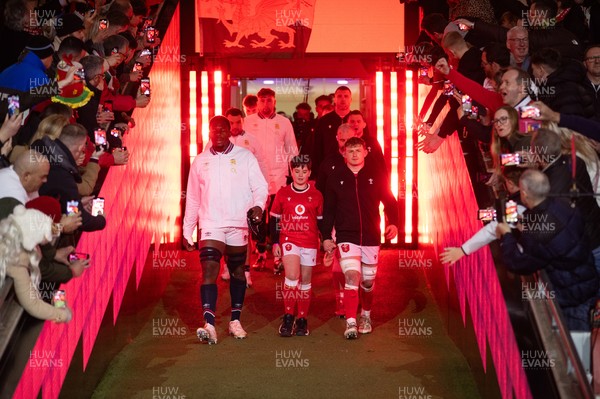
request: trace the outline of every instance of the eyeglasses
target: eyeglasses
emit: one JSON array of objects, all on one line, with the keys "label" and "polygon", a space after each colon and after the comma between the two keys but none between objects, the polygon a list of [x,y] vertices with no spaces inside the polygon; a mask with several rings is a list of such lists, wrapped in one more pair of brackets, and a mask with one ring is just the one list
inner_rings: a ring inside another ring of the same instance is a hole
[{"label": "eyeglasses", "polygon": [[600,55],[598,56],[593,56],[585,58],[585,61],[591,61],[595,62],[600,61]]},{"label": "eyeglasses", "polygon": [[509,41],[523,43],[527,43],[528,41],[528,37],[524,37],[526,38],[514,38],[508,39]]},{"label": "eyeglasses", "polygon": [[493,125],[502,124],[502,125],[506,123],[509,119],[509,117],[508,116],[504,116],[497,119],[492,120],[492,123]]}]

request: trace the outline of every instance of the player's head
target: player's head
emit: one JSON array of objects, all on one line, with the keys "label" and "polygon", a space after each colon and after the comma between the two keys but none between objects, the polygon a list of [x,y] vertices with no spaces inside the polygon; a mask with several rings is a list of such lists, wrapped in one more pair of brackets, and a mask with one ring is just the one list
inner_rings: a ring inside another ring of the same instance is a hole
[{"label": "player's head", "polygon": [[344,123],[339,126],[337,131],[336,138],[340,152],[343,153],[345,150],[345,145],[348,139],[353,138],[351,137],[356,137],[356,132],[348,123]]},{"label": "player's head", "polygon": [[221,115],[217,115],[212,118],[209,123],[209,137],[212,142],[212,148],[216,151],[220,152],[225,150],[230,143],[229,138],[231,135],[231,129],[230,124],[227,118]]},{"label": "player's head", "polygon": [[225,116],[228,120],[230,124],[231,135],[235,137],[243,132],[243,114],[241,110],[237,108],[230,108],[225,112]]},{"label": "player's head", "polygon": [[245,114],[247,116],[254,114],[258,112],[257,107],[258,102],[258,98],[257,96],[252,94],[249,94],[244,97],[243,102],[242,101]]},{"label": "player's head", "polygon": [[352,137],[346,141],[344,149],[344,155],[346,162],[349,166],[359,166],[364,164],[364,160],[368,153],[365,142],[362,138],[356,137]]},{"label": "player's head", "polygon": [[341,86],[336,89],[334,96],[334,101],[336,110],[340,112],[344,112],[350,109],[350,107],[352,100],[352,94],[350,89],[346,86]]},{"label": "player's head", "polygon": [[358,110],[353,110],[348,113],[344,118],[344,123],[346,123],[352,128],[353,128],[356,134],[356,137],[362,137],[366,124],[363,114]]},{"label": "player's head", "polygon": [[261,88],[257,94],[258,100],[258,112],[265,116],[270,116],[274,112],[276,104],[275,93],[272,89],[268,88]]},{"label": "player's head", "polygon": [[307,183],[310,176],[311,172],[312,163],[308,155],[300,155],[293,157],[290,161],[290,165],[291,173],[293,181],[296,186],[301,186]]}]

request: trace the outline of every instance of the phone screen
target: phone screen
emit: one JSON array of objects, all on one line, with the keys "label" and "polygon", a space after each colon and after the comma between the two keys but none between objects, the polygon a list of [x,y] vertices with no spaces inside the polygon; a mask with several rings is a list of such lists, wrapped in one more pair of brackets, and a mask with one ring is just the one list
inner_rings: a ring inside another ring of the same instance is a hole
[{"label": "phone screen", "polygon": [[143,70],[143,66],[142,63],[138,62],[135,62],[133,69],[133,72],[141,71]]},{"label": "phone screen", "polygon": [[67,201],[67,214],[69,215],[73,215],[79,213],[79,202],[75,200],[73,201]]},{"label": "phone screen", "polygon": [[484,221],[491,221],[495,219],[496,217],[496,213],[494,209],[479,209],[478,212],[478,219]]},{"label": "phone screen", "polygon": [[95,144],[101,146],[105,145],[107,144],[106,135],[106,131],[103,129],[96,129],[94,133],[95,133]]},{"label": "phone screen", "polygon": [[149,78],[145,78],[141,80],[140,89],[141,93],[147,96],[150,96],[150,82]]},{"label": "phone screen", "polygon": [[504,166],[516,166],[521,164],[521,157],[519,153],[512,153],[508,154],[501,154],[501,165]]},{"label": "phone screen", "polygon": [[153,26],[149,26],[146,30],[146,39],[148,43],[154,43],[155,41],[156,30],[155,29]]},{"label": "phone screen", "polygon": [[66,292],[63,290],[57,290],[53,295],[53,300],[52,300],[54,307],[59,308],[65,308],[66,306]]},{"label": "phone screen", "polygon": [[113,102],[109,100],[108,100],[104,102],[103,109],[104,112],[113,112]]},{"label": "phone screen", "polygon": [[510,200],[506,202],[505,207],[505,219],[506,223],[517,223],[518,219],[517,204],[514,200]]},{"label": "phone screen", "polygon": [[16,115],[19,113],[20,105],[20,100],[18,95],[12,95],[7,98],[8,102],[8,115],[11,116]]},{"label": "phone screen", "polygon": [[91,211],[92,216],[96,216],[100,215],[104,213],[104,198],[99,197],[101,198],[97,198],[93,199],[92,204],[92,213]]},{"label": "phone screen", "polygon": [[99,30],[104,30],[108,28],[108,20],[106,19],[100,19],[99,24]]}]

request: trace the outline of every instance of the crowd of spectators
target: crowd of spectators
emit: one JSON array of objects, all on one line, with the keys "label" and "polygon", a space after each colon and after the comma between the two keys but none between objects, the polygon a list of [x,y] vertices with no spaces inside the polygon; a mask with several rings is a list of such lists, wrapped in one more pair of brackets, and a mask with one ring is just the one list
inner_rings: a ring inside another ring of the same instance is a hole
[{"label": "crowd of spectators", "polygon": [[[482,13],[481,2],[449,1],[450,13],[446,8],[428,9],[422,23],[423,34],[418,38],[429,57],[427,65],[421,65],[420,83],[432,87],[419,114],[420,129],[425,137],[419,146],[425,153],[434,153],[449,135],[458,132],[466,163],[481,208],[480,215],[489,223],[461,246],[445,248],[441,256],[442,262],[452,264],[498,238],[501,242],[503,261],[509,270],[522,274],[545,270],[569,328],[573,331],[590,331],[591,325],[589,316],[599,294],[600,252],[599,140],[600,122],[598,89],[600,85],[600,43],[597,22],[600,6],[577,1],[534,0],[526,1],[491,2],[493,15]],[[495,204],[486,199],[485,191],[494,193]],[[448,114],[441,112],[448,103]]]},{"label": "crowd of spectators", "polygon": [[72,316],[59,285],[82,275],[93,260],[93,254],[79,254],[74,252],[80,234],[104,229],[103,200],[98,195],[109,168],[127,166],[130,151],[123,145],[135,124],[132,114],[135,108],[146,107],[150,101],[149,70],[161,40],[153,23],[161,2],[141,0],[90,1],[54,0],[9,0],[0,5],[0,34],[2,38],[0,67],[0,286],[6,283],[6,276],[12,277],[17,298],[25,310],[35,318],[67,323]]}]

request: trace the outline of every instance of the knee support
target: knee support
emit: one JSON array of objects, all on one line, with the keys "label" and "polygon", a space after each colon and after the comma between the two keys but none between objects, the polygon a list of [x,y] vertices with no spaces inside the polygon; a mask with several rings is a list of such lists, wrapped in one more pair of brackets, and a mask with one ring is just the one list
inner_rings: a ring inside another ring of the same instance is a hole
[{"label": "knee support", "polygon": [[245,265],[246,257],[247,252],[246,251],[239,253],[235,253],[227,256],[227,266],[231,273],[239,267],[243,267]]},{"label": "knee support", "polygon": [[203,262],[207,262],[207,261],[219,263],[222,257],[222,254],[220,250],[216,248],[210,247],[202,247],[200,250],[200,261]]}]

